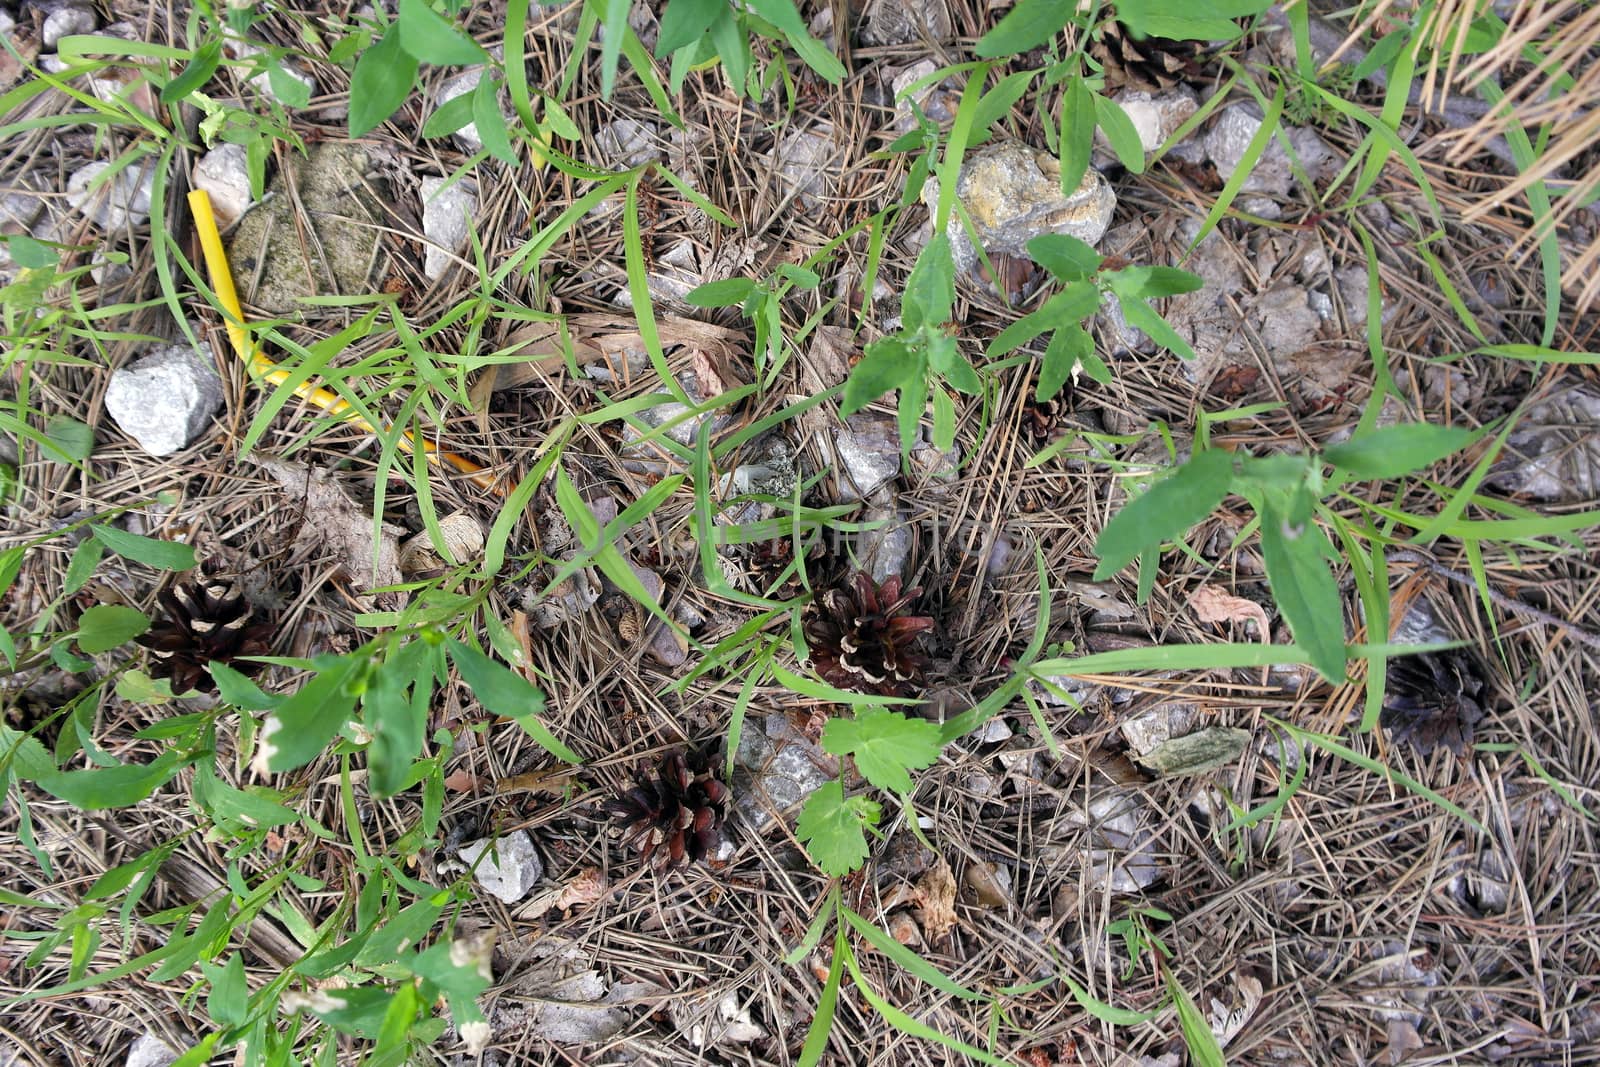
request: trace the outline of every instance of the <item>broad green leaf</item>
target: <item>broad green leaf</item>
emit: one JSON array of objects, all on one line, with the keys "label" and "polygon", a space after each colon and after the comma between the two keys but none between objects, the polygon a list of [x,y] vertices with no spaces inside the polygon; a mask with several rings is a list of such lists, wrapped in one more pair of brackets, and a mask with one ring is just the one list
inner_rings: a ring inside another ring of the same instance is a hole
[{"label": "broad green leaf", "polygon": [[1144,147],[1137,129],[1120,106],[1108,98],[1098,94],[1092,94],[1097,124],[1103,132],[1122,165],[1131,173],[1138,174],[1143,173],[1145,166]]},{"label": "broad green leaf", "polygon": [[1107,275],[1107,284],[1116,294],[1151,299],[1197,291],[1203,287],[1204,281],[1200,276],[1178,268],[1162,266],[1140,266],[1125,268]]},{"label": "broad green leaf", "polygon": [[818,1000],[818,1005],[805,1038],[798,1061],[798,1067],[818,1067],[826,1050],[836,1010],[838,991],[845,968],[844,959],[849,950],[842,928],[836,933],[833,956],[824,985]]},{"label": "broad green leaf", "polygon": [[62,592],[69,595],[74,594],[83,588],[95,571],[104,555],[105,547],[96,537],[88,537],[74,551],[69,561],[63,584]]},{"label": "broad green leaf", "polygon": [[1072,196],[1081,184],[1092,157],[1096,125],[1094,96],[1081,75],[1075,74],[1069,80],[1064,91],[1061,108],[1059,155],[1061,167],[1060,181],[1063,195]]},{"label": "broad green leaf", "polygon": [[911,718],[902,713],[876,707],[862,707],[853,719],[832,719],[825,725],[821,741],[823,749],[835,755],[849,755],[853,757],[860,772],[876,787],[898,793],[909,793],[912,784],[908,771],[929,766],[937,759],[941,748],[941,731],[937,724],[922,718]]},{"label": "broad green leaf", "polygon": [[1131,501],[1109,522],[1096,540],[1095,549],[1101,560],[1095,571],[1095,580],[1102,580],[1117,572],[1142,553],[1178,536],[1208,516],[1227,494],[1233,471],[1233,459],[1229,453],[1218,449],[1197,453],[1169,476],[1157,482],[1143,494]]},{"label": "broad green leaf", "polygon": [[904,330],[914,331],[923,326],[934,327],[942,325],[950,316],[954,300],[954,264],[948,233],[941,232],[935,235],[920,253],[907,282],[902,299],[902,313]]},{"label": "broad green leaf", "polygon": [[369,661],[365,654],[357,652],[324,661],[319,672],[267,716],[260,731],[254,765],[260,772],[279,773],[302,766],[317,756],[352,717]]},{"label": "broad green leaf", "polygon": [[5,238],[5,243],[15,264],[22,268],[40,270],[56,267],[59,263],[59,253],[46,244],[25,234],[16,234]]},{"label": "broad green leaf", "polygon": [[406,53],[420,61],[443,66],[461,66],[485,63],[489,58],[486,52],[457,26],[434,11],[426,0],[399,0],[397,16],[400,42]]},{"label": "broad green leaf", "polygon": [[207,666],[222,700],[226,703],[245,710],[258,711],[268,710],[282,703],[285,697],[265,693],[248,677],[237,669],[226,664],[212,662]]},{"label": "broad green leaf", "polygon": [[1478,435],[1467,429],[1435,426],[1425,423],[1409,423],[1376,429],[1346,442],[1330,446],[1323,457],[1337,467],[1363,479],[1390,479],[1427,468],[1439,460],[1458,451],[1474,440]]},{"label": "broad green leaf", "polygon": [[511,166],[515,166],[520,162],[510,139],[508,125],[499,104],[499,83],[497,79],[486,74],[471,94],[473,122],[485,149],[495,158]]},{"label": "broad green leaf", "polygon": [[1035,398],[1040,403],[1053,399],[1071,377],[1075,368],[1079,367],[1085,355],[1092,352],[1093,342],[1089,335],[1078,325],[1072,324],[1056,331],[1042,358],[1038,374]]},{"label": "broad green leaf", "polygon": [[447,642],[451,659],[465,682],[482,705],[491,712],[508,717],[519,724],[538,743],[559,758],[573,764],[581,763],[581,759],[569,748],[554,737],[537,718],[544,707],[544,694],[524,678],[475,649],[453,639]]},{"label": "broad green leaf", "polygon": [[418,61],[401,47],[399,25],[392,23],[381,39],[361,53],[352,72],[348,121],[351,137],[360,137],[379,126],[402,105],[411,91],[418,69]]},{"label": "broad green leaf", "polygon": [[[311,86],[290,72],[281,60],[273,60],[268,63],[266,72],[269,86],[273,95],[284,107],[292,109],[304,108],[309,104],[311,95]],[[258,137],[254,143],[266,144],[268,139]],[[254,182],[251,189],[260,188]]]},{"label": "broad green leaf", "polygon": [[659,58],[665,58],[684,46],[698,42],[714,23],[723,18],[732,18],[731,10],[726,0],[672,0],[661,17],[655,55]]},{"label": "broad green leaf", "polygon": [[1041,72],[1035,69],[1014,72],[1006,76],[993,88],[985,92],[979,103],[973,122],[973,129],[979,137],[985,135],[993,125],[1008,116],[1016,103],[1027,91],[1033,80]]},{"label": "broad green leaf", "polygon": [[462,129],[473,121],[474,93],[467,92],[453,97],[436,108],[423,124],[421,135],[425,138],[435,138],[448,136]]},{"label": "broad green leaf", "polygon": [[863,825],[876,825],[880,811],[878,804],[863,797],[845,798],[841,783],[831,780],[819,788],[808,798],[798,818],[796,830],[798,838],[806,844],[811,858],[824,873],[838,878],[861,867],[869,853]]},{"label": "broad green leaf", "polygon": [[53,773],[39,776],[36,783],[46,791],[84,811],[126,807],[136,804],[149,796],[174,776],[181,767],[179,755],[168,751],[149,764],[123,764],[111,767]]},{"label": "broad green leaf", "polygon": [[542,97],[545,123],[553,134],[566,140],[573,141],[580,141],[583,135],[581,130],[565,109],[552,96]]},{"label": "broad green leaf", "polygon": [[1092,283],[1085,281],[1071,283],[1061,292],[1051,297],[1037,310],[1010,324],[995,337],[985,353],[991,359],[1000,357],[1046,332],[1078,324],[1098,309],[1101,295]]},{"label": "broad green leaf", "polygon": [[603,29],[601,63],[601,98],[609,100],[614,87],[624,43],[632,33],[627,19],[632,7],[631,0],[589,0],[590,7],[598,12]]},{"label": "broad green leaf", "polygon": [[96,605],[86,610],[80,618],[77,640],[79,646],[85,653],[94,654],[110,651],[149,630],[150,621],[146,615],[134,608],[121,605]]},{"label": "broad green leaf", "polygon": [[380,1031],[392,997],[391,991],[384,985],[342,987],[335,995],[325,998],[310,998],[302,1002],[302,1009],[337,1032],[370,1039],[376,1037]]},{"label": "broad green leaf", "polygon": [[44,745],[37,739],[0,722],[0,773],[11,771],[23,780],[34,781],[57,772],[57,767]]},{"label": "broad green leaf", "polygon": [[1146,334],[1158,344],[1186,360],[1193,361],[1197,356],[1192,347],[1142,298],[1130,295],[1117,297],[1127,323]]},{"label": "broad green leaf", "polygon": [[880,339],[867,346],[863,358],[852,371],[844,386],[840,401],[840,415],[848,415],[864,407],[890,391],[906,387],[916,380],[921,370],[921,356],[897,337],[891,335]]},{"label": "broad green leaf", "polygon": [[267,827],[297,823],[301,818],[295,811],[272,799],[257,792],[232,786],[218,779],[208,767],[196,772],[194,794],[198,805],[224,828],[249,827]]},{"label": "broad green leaf", "polygon": [[433,679],[429,660],[436,646],[425,640],[414,639],[390,654],[374,673],[363,701],[363,721],[374,737],[368,751],[371,786],[377,796],[392,796],[405,787],[412,764],[420,754],[425,736]]},{"label": "broad green leaf", "polygon": [[1004,18],[978,42],[974,53],[981,58],[998,58],[1026,51],[1048,43],[1068,25],[1079,5],[1077,0],[1020,0]]},{"label": "broad green leaf", "polygon": [[87,424],[65,415],[55,415],[47,421],[44,431],[44,438],[61,455],[73,462],[82,462],[91,454],[94,443],[94,432]]},{"label": "broad green leaf", "polygon": [[1282,502],[1283,494],[1265,494],[1260,526],[1263,561],[1274,601],[1290,628],[1297,644],[1304,648],[1312,665],[1330,682],[1336,683],[1344,677],[1346,660],[1343,611],[1337,585],[1328,567],[1327,556],[1332,550],[1319,526],[1311,519],[1309,507],[1296,508],[1304,514],[1296,516]]},{"label": "broad green leaf", "polygon": [[226,964],[221,965],[200,961],[201,968],[212,986],[207,996],[206,1009],[212,1020],[224,1027],[238,1026],[244,1022],[247,1016],[249,995],[242,956],[238,952],[230,953]]},{"label": "broad green leaf", "polygon": [[692,306],[703,307],[723,307],[732,306],[742,303],[756,287],[756,282],[747,278],[730,278],[703,284],[690,291],[684,300]]},{"label": "broad green leaf", "polygon": [[1178,40],[1231,41],[1242,35],[1242,29],[1232,19],[1257,15],[1271,6],[1271,0],[1188,0],[1181,6],[1166,0],[1119,0],[1116,9],[1117,19],[1137,35],[1146,35]]},{"label": "broad green leaf", "polygon": [[183,70],[160,90],[159,99],[162,104],[170,104],[182,100],[210,80],[220,63],[222,55],[222,43],[220,39],[209,41],[200,47]]},{"label": "broad green leaf", "polygon": [[1037,236],[1029,240],[1026,246],[1029,256],[1037,263],[1060,281],[1070,283],[1080,281],[1087,278],[1098,270],[1103,258],[1101,254],[1081,239],[1063,234],[1050,233]]},{"label": "broad green leaf", "polygon": [[1169,970],[1165,971],[1166,985],[1176,1008],[1185,1045],[1189,1054],[1189,1062],[1195,1067],[1226,1067],[1226,1059],[1210,1023],[1187,992]]},{"label": "broad green leaf", "polygon": [[191,545],[148,537],[105,525],[92,525],[90,529],[96,538],[112,551],[121,556],[160,570],[182,571],[194,568],[197,562],[195,550]]}]

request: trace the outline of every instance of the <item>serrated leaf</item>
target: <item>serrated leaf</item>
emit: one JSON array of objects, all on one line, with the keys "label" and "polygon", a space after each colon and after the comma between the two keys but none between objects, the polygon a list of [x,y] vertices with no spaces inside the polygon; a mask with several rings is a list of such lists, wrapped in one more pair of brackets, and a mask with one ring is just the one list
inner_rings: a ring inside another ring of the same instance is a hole
[{"label": "serrated leaf", "polygon": [[1298,644],[1306,650],[1309,661],[1328,681],[1336,683],[1344,677],[1346,661],[1343,613],[1338,588],[1325,558],[1332,550],[1320,528],[1310,517],[1306,491],[1301,489],[1302,502],[1292,508],[1285,503],[1283,494],[1265,495],[1260,523],[1262,555],[1273,599]]},{"label": "serrated leaf", "polygon": [[349,130],[352,137],[360,137],[376,128],[399,108],[410,93],[418,70],[418,61],[401,46],[398,24],[391,24],[382,38],[361,53],[352,72],[350,90]]},{"label": "serrated leaf", "polygon": [[1226,451],[1210,450],[1195,455],[1170,475],[1130,502],[1109,522],[1096,540],[1095,549],[1101,560],[1095,571],[1095,580],[1102,580],[1117,572],[1142,553],[1178,536],[1208,516],[1228,493],[1233,470],[1233,459]]},{"label": "serrated leaf", "polygon": [[821,741],[823,749],[833,755],[852,755],[860,772],[876,787],[898,793],[910,792],[911,786],[909,771],[929,766],[937,759],[941,748],[941,731],[938,725],[922,718],[911,718],[901,713],[877,707],[864,707],[859,710],[854,719],[832,719],[825,725]]},{"label": "serrated leaf", "polygon": [[97,605],[87,609],[80,618],[76,642],[84,652],[90,655],[109,651],[122,645],[148,630],[151,622],[146,615],[136,609],[121,605]]},{"label": "serrated leaf", "polygon": [[797,821],[796,835],[805,844],[814,863],[827,875],[839,877],[858,869],[869,855],[864,829],[865,825],[876,825],[880,811],[877,804],[863,797],[845,798],[841,783],[831,780],[819,788],[808,798]]},{"label": "serrated leaf", "polygon": [[406,53],[418,60],[436,65],[461,66],[485,63],[489,58],[486,52],[457,26],[434,11],[426,0],[400,0],[398,10],[399,40]]},{"label": "serrated leaf", "polygon": [[1337,467],[1362,479],[1389,479],[1427,468],[1439,460],[1458,451],[1473,441],[1477,435],[1472,431],[1460,428],[1435,426],[1427,423],[1409,423],[1376,429],[1346,442],[1331,446],[1324,452],[1324,458]]},{"label": "serrated leaf", "polygon": [[978,42],[974,52],[981,58],[997,58],[1026,51],[1049,42],[1069,24],[1079,5],[1077,0],[1020,0],[1004,18]]},{"label": "serrated leaf", "polygon": [[105,525],[92,525],[90,529],[96,538],[117,555],[162,570],[180,571],[191,569],[198,563],[193,545],[147,537]]}]

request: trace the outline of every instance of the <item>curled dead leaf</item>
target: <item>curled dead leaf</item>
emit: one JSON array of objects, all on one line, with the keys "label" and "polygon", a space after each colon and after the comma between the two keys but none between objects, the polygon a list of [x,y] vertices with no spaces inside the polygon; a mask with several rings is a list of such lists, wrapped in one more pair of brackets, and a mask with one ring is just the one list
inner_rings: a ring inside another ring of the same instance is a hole
[{"label": "curled dead leaf", "polygon": [[913,892],[913,899],[919,906],[916,915],[921,922],[928,941],[933,944],[944,938],[958,923],[954,908],[957,886],[953,872],[948,862],[941,855],[918,881]]},{"label": "curled dead leaf", "polygon": [[605,874],[597,867],[587,867],[561,885],[541,892],[532,897],[517,913],[517,919],[528,920],[537,918],[548,912],[598,902],[609,892],[610,886]]},{"label": "curled dead leaf", "polygon": [[1203,584],[1190,596],[1190,608],[1200,621],[1212,623],[1243,622],[1252,621],[1256,623],[1258,639],[1264,642],[1270,641],[1270,630],[1268,618],[1262,606],[1250,600],[1232,595],[1213,585]]}]

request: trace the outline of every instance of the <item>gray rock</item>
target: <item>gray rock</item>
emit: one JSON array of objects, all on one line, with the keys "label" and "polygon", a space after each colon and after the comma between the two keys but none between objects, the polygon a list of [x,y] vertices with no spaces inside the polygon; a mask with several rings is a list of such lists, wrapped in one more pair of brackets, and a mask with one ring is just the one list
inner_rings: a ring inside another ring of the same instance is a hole
[{"label": "gray rock", "polygon": [[[1204,140],[1205,151],[1225,181],[1231,178],[1242,162],[1249,143],[1262,126],[1262,119],[1250,104],[1236,104],[1225,109],[1218,115]],[[1288,193],[1294,176],[1293,164],[1279,137],[1275,135],[1260,156],[1242,186],[1242,191],[1281,196]],[[1284,127],[1284,131],[1294,149],[1295,161],[1313,181],[1325,176],[1334,159],[1332,151],[1322,139],[1311,130]]]},{"label": "gray rock", "polygon": [[879,525],[858,534],[857,555],[865,570],[880,584],[892,576],[903,576],[914,540],[914,528],[906,514],[893,505],[892,494],[885,491],[876,495],[868,508],[860,516],[860,522]]},{"label": "gray rock", "polygon": [[212,415],[224,404],[222,382],[215,369],[210,345],[204,341],[201,353],[183,344],[164,346],[113,372],[106,392],[105,407],[118,426],[152,456],[165,456],[181,450],[209,427]]},{"label": "gray rock", "polygon": [[1198,717],[1198,711],[1192,703],[1163,703],[1149,708],[1123,721],[1119,728],[1132,753],[1141,758],[1161,744],[1191,731]]},{"label": "gray rock", "polygon": [[97,19],[92,9],[87,6],[73,4],[59,7],[46,16],[41,29],[41,44],[45,50],[54,50],[62,38],[73,35],[94,33],[97,27]]},{"label": "gray rock", "polygon": [[916,123],[913,102],[931,122],[942,124],[952,121],[959,103],[959,91],[950,79],[932,83],[902,97],[910,86],[938,70],[933,61],[924,59],[914,64],[892,78],[891,86],[896,102],[895,129],[910,130]]},{"label": "gray rock", "polygon": [[838,173],[834,163],[839,150],[834,141],[834,127],[827,122],[812,128],[793,128],[782,136],[775,147],[773,161],[780,186],[785,193],[793,192],[797,202],[831,199],[835,194]]},{"label": "gray rock", "polygon": [[251,193],[246,150],[240,145],[225,143],[208,152],[196,163],[193,173],[193,186],[208,193],[219,227],[226,229],[245,214],[251,206]]},{"label": "gray rock", "polygon": [[[374,274],[386,268],[381,222],[385,215],[376,197],[386,195],[383,181],[366,177],[371,158],[360,145],[333,141],[316,144],[305,159],[293,158],[287,167],[293,174],[297,198],[283,192],[287,177],[281,172],[268,186],[269,195],[241,218],[228,239],[228,253],[237,278],[259,278],[253,292],[240,293],[244,299],[275,315],[295,311],[300,300],[308,296],[370,293]],[[305,236],[309,227],[314,239]]]},{"label": "gray rock", "polygon": [[[1135,90],[1122,92],[1115,99],[1134,126],[1147,153],[1155,151],[1186,121],[1198,111],[1198,97],[1184,85],[1159,94]],[[1097,130],[1097,140],[1106,144],[1103,132]]]},{"label": "gray rock", "polygon": [[112,164],[97,161],[85,165],[70,177],[66,192],[67,201],[105,231],[116,231],[144,223],[149,217],[155,172],[154,163],[126,166],[92,190],[89,185],[97,176],[108,169]]},{"label": "gray rock", "polygon": [[894,418],[857,412],[847,418],[845,426],[835,431],[834,442],[838,465],[837,474],[837,498],[845,503],[867,498],[899,474],[901,465],[898,429]]},{"label": "gray rock", "polygon": [[656,125],[620,117],[603,127],[596,136],[596,144],[606,165],[619,168],[631,169],[662,158],[663,152]]},{"label": "gray rock", "polygon": [[[507,904],[520,902],[544,875],[544,865],[527,830],[520,830],[494,840],[477,840],[462,845],[459,854],[461,862],[474,867],[474,878],[482,889]],[[479,861],[491,848],[493,853]]]},{"label": "gray rock", "polygon": [[747,721],[735,754],[734,802],[742,818],[759,832],[784,813],[800,804],[814,791],[838,775],[838,762],[793,727],[784,714],[770,714],[758,728],[753,721]]},{"label": "gray rock", "polygon": [[178,1059],[179,1053],[152,1033],[146,1032],[133,1042],[129,1049],[124,1067],[167,1067]]},{"label": "gray rock", "polygon": [[947,40],[952,33],[949,11],[943,0],[870,0],[865,6],[860,34],[862,41],[869,45],[901,45],[925,40],[936,43]]},{"label": "gray rock", "polygon": [[429,243],[424,252],[424,274],[431,280],[438,280],[453,262],[453,254],[467,244],[470,219],[476,214],[478,206],[477,185],[469,179],[462,179],[446,185],[446,178],[424,177],[419,180],[423,203],[422,222],[424,235]]},{"label": "gray rock", "polygon": [[1084,883],[1088,892],[1136,893],[1154,883],[1160,876],[1160,867],[1152,848],[1153,836],[1147,825],[1150,808],[1139,793],[1131,790],[1112,789],[1097,794],[1089,801],[1086,812],[1073,812],[1066,817],[1067,825],[1087,828],[1090,846],[1081,852]]},{"label": "gray rock", "polygon": [[1260,294],[1253,302],[1253,311],[1260,321],[1260,338],[1270,357],[1288,356],[1305,349],[1316,337],[1322,325],[1322,319],[1310,305],[1306,290],[1297,286],[1288,285],[1276,287]]},{"label": "gray rock", "polygon": [[1510,438],[1505,457],[1496,464],[1487,481],[1504,492],[1521,493],[1539,500],[1567,503],[1589,500],[1600,494],[1600,394],[1584,386],[1564,391],[1531,406]]},{"label": "gray rock", "polygon": [[[1092,245],[1099,242],[1109,226],[1117,202],[1114,192],[1100,173],[1089,167],[1075,192],[1064,196],[1060,188],[1060,162],[1053,156],[1016,141],[1002,140],[978,150],[963,162],[956,191],[987,253],[1026,256],[1026,241],[1041,234],[1056,233],[1074,236]],[[971,270],[979,261],[959,217],[949,221],[949,233],[958,270]],[[938,183],[929,181],[922,189],[922,198],[932,209],[938,201]]]}]

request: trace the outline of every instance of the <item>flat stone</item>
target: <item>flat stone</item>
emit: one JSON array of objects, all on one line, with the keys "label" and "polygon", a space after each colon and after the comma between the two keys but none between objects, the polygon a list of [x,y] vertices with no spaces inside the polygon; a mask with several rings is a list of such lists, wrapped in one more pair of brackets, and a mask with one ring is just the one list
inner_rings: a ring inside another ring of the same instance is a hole
[{"label": "flat stone", "polygon": [[[268,196],[240,219],[228,243],[228,255],[242,286],[259,275],[254,291],[243,293],[244,299],[272,314],[294,312],[301,298],[324,295],[363,295],[372,291],[371,278],[384,263],[382,236],[383,213],[375,195],[385,195],[381,182],[370,186],[365,176],[370,160],[360,145],[326,141],[313,147],[306,158],[292,157],[289,167],[293,172],[297,197],[287,195],[285,175],[279,174],[268,187]],[[315,244],[308,249],[306,229],[314,230]]]},{"label": "flat stone", "polygon": [[837,761],[791,725],[785,715],[775,713],[767,716],[759,727],[748,720],[733,758],[736,766],[734,792],[736,808],[748,825],[762,831],[779,815],[800,804],[812,793],[838,775]]},{"label": "flat stone", "polygon": [[146,1032],[134,1041],[130,1047],[125,1062],[125,1067],[168,1067],[177,1060],[180,1053],[152,1033]]},{"label": "flat stone", "polygon": [[662,158],[663,150],[656,125],[625,118],[619,118],[601,128],[595,139],[596,145],[605,163],[609,166],[626,169],[635,168]]},{"label": "flat stone", "polygon": [[893,77],[891,86],[896,102],[895,129],[910,130],[917,122],[912,106],[913,102],[931,122],[941,124],[952,121],[959,103],[959,91],[950,79],[934,82],[902,97],[910,86],[935,72],[938,68],[931,60],[923,59]]},{"label": "flat stone", "polygon": [[1288,285],[1276,287],[1260,294],[1253,302],[1253,311],[1260,321],[1260,338],[1270,357],[1288,356],[1303,350],[1314,341],[1322,326],[1322,319],[1310,305],[1307,291],[1299,286]]},{"label": "flat stone", "polygon": [[835,431],[835,448],[840,468],[837,472],[838,498],[845,502],[865,499],[900,473],[901,461],[897,423],[893,418],[860,413],[847,417],[845,426]]},{"label": "flat stone", "polygon": [[[1025,256],[1027,241],[1045,233],[1067,234],[1093,245],[1100,241],[1109,226],[1117,201],[1109,183],[1093,167],[1087,169],[1076,190],[1064,196],[1060,188],[1060,162],[1052,155],[1016,141],[1001,141],[978,150],[964,161],[957,183],[957,192],[987,253]],[[960,219],[952,217],[948,229],[958,270],[971,270],[979,261]],[[924,185],[921,196],[931,209],[938,203],[938,184],[930,181]]]},{"label": "flat stone", "polygon": [[797,201],[828,199],[834,195],[837,174],[833,165],[839,150],[834,141],[834,127],[825,123],[813,128],[792,128],[780,138],[774,150],[773,161],[779,183],[785,193],[794,192]]},{"label": "flat stone", "polygon": [[166,456],[181,450],[208,428],[213,414],[224,404],[222,382],[215,369],[209,343],[203,342],[202,353],[181,344],[164,346],[113,372],[105,396],[106,409],[122,431],[153,456]]},{"label": "flat stone", "polygon": [[[1138,132],[1142,146],[1147,153],[1155,151],[1186,121],[1198,111],[1198,99],[1192,90],[1185,87],[1178,87],[1158,95],[1136,90],[1122,92],[1115,99]],[[1097,130],[1097,140],[1106,144],[1103,132]]]},{"label": "flat stone", "polygon": [[[459,854],[460,862],[474,867],[474,877],[481,888],[508,905],[523,899],[544,875],[544,865],[527,830],[520,830],[492,841],[476,840],[462,845]],[[494,854],[479,861],[491,848]]]},{"label": "flat stone", "polygon": [[1164,703],[1149,708],[1121,722],[1119,728],[1132,753],[1141,758],[1161,744],[1192,729],[1198,714],[1196,707],[1188,703]]},{"label": "flat stone", "polygon": [[240,145],[225,143],[208,152],[196,163],[193,173],[193,186],[208,193],[219,228],[226,229],[245,214],[251,206],[250,184],[246,150]]},{"label": "flat stone", "polygon": [[[1260,129],[1263,121],[1250,104],[1235,104],[1219,113],[1203,142],[1206,153],[1225,181],[1231,179],[1243,161],[1248,145]],[[1294,177],[1294,168],[1288,153],[1276,134],[1260,155],[1242,186],[1242,191],[1282,196],[1288,193]],[[1284,132],[1294,149],[1295,160],[1312,180],[1325,176],[1334,159],[1333,152],[1313,130],[1285,127]]]},{"label": "flat stone", "polygon": [[423,273],[431,280],[438,280],[454,261],[454,254],[467,244],[470,222],[476,214],[478,206],[477,185],[469,179],[462,179],[446,185],[446,179],[432,176],[420,178],[420,190],[423,203],[422,222],[424,235],[429,242],[424,252]]},{"label": "flat stone", "polygon": [[85,165],[70,177],[66,192],[67,201],[105,231],[119,231],[130,225],[141,225],[149,218],[155,173],[154,163],[132,164],[124,167],[101,184],[91,189],[90,184],[96,177],[109,168],[112,164],[97,161]]},{"label": "flat stone", "polygon": [[46,16],[41,28],[41,44],[46,49],[54,51],[62,38],[73,35],[93,34],[97,27],[97,19],[90,6],[66,5],[57,8]]},{"label": "flat stone", "polygon": [[1504,492],[1519,493],[1543,501],[1574,503],[1600,495],[1600,393],[1583,387],[1569,389],[1531,405],[1509,440],[1504,458],[1495,465],[1487,482]]},{"label": "flat stone", "polygon": [[920,41],[941,42],[947,40],[952,34],[950,15],[946,5],[942,0],[868,0],[865,6],[860,33],[863,43],[870,45],[902,45]]}]

